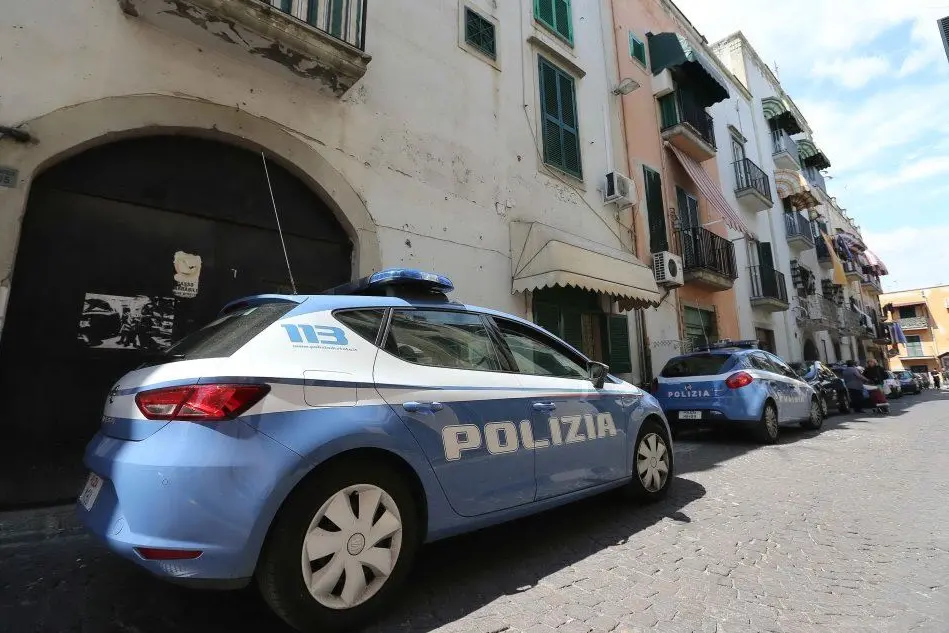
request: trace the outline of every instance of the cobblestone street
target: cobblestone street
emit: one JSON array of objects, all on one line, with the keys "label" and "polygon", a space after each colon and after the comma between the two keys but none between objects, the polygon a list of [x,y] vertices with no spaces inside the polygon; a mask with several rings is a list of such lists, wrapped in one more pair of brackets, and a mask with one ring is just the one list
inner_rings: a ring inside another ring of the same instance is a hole
[{"label": "cobblestone street", "polygon": [[[426,547],[403,599],[371,631],[586,633],[593,631],[681,631],[896,632],[949,630],[949,482],[949,392],[929,392],[895,401],[890,417],[834,416],[819,434],[784,428],[780,445],[761,448],[742,438],[716,435],[684,438],[676,445],[678,478],[672,495],[659,506],[635,509],[612,494],[494,529]],[[250,589],[239,593],[194,592],[163,584],[109,554],[84,535],[72,534],[53,539],[0,545],[0,629],[6,632],[63,631],[191,632],[283,630]]]}]

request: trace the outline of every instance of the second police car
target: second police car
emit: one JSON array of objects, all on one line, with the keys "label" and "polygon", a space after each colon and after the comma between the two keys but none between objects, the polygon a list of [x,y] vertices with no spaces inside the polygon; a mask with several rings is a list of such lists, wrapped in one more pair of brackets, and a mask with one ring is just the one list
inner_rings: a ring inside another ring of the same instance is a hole
[{"label": "second police car", "polygon": [[673,429],[686,425],[739,424],[750,427],[762,443],[774,443],[778,441],[780,424],[798,423],[805,428],[815,430],[822,426],[824,417],[818,396],[812,387],[778,357],[758,348],[756,341],[729,341],[725,340],[702,348],[695,352],[671,358],[653,383],[652,390],[663,409]]},{"label": "second police car", "polygon": [[388,270],[317,296],[257,296],[227,305],[219,319],[179,342],[158,360],[121,378],[107,399],[101,429],[88,446],[84,460],[91,472],[77,507],[81,520],[114,551],[160,576],[182,582],[229,587],[255,581],[272,609],[296,629],[351,631],[385,603],[403,582],[419,544],[536,512],[609,489],[622,488],[641,501],[657,500],[666,494],[674,477],[670,431],[656,400],[527,320],[447,300],[448,278],[412,270]]}]

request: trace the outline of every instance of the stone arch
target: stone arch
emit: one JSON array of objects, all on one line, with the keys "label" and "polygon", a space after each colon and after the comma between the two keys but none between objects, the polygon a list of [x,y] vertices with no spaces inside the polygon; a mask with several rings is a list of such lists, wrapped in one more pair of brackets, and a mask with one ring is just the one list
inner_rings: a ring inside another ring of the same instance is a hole
[{"label": "stone arch", "polygon": [[803,349],[803,359],[806,361],[816,361],[821,360],[817,345],[810,337],[804,338]]},{"label": "stone arch", "polygon": [[48,167],[92,147],[125,138],[175,132],[214,139],[257,151],[265,151],[270,159],[277,161],[311,187],[328,205],[353,242],[352,276],[363,276],[381,268],[381,257],[376,225],[364,201],[341,173],[314,147],[277,122],[234,108],[190,97],[159,95],[132,95],[105,98],[59,109],[26,122],[25,127],[36,140],[30,144],[14,144],[4,140],[4,164],[19,170],[17,186],[0,194],[0,319],[5,309],[3,301],[15,259],[21,224],[32,181]]}]

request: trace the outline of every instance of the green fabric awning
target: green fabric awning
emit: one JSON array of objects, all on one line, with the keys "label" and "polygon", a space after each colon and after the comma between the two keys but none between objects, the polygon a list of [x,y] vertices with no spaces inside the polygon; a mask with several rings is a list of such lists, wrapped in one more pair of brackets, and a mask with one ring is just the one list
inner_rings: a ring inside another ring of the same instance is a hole
[{"label": "green fabric awning", "polygon": [[762,105],[765,116],[768,120],[773,122],[778,128],[782,129],[790,135],[798,134],[803,132],[803,127],[795,115],[785,104],[782,100],[776,97],[766,97],[762,99]]},{"label": "green fabric awning", "polygon": [[678,82],[688,82],[691,90],[704,108],[729,98],[729,93],[726,80],[712,62],[704,57],[688,40],[676,33],[661,33],[657,34],[647,33],[652,72],[655,75],[666,69],[673,71]]},{"label": "green fabric awning", "polygon": [[831,165],[830,161],[822,151],[818,149],[816,145],[807,139],[797,141],[798,150],[801,161],[805,166],[814,167],[821,169],[828,169]]}]

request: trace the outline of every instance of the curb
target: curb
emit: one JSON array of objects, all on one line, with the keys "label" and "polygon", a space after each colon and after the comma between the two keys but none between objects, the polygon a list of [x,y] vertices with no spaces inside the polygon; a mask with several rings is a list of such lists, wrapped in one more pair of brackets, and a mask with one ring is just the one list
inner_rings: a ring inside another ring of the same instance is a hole
[{"label": "curb", "polygon": [[75,513],[75,504],[70,504],[37,509],[5,512],[0,513],[0,547],[40,541],[83,534],[84,530]]}]

